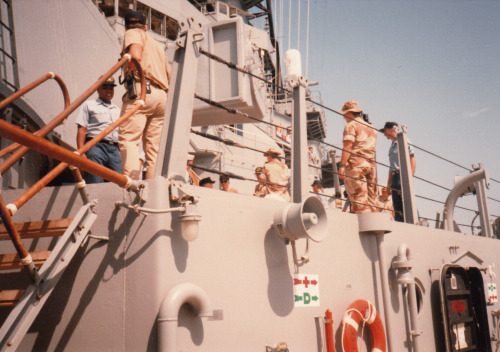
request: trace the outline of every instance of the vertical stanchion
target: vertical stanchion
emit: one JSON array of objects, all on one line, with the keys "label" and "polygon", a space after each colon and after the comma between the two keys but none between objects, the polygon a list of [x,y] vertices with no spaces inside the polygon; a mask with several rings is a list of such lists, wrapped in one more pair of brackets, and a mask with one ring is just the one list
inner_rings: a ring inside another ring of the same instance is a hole
[{"label": "vertical stanchion", "polygon": [[158,163],[154,176],[163,176],[167,178],[175,174],[184,175],[186,168],[186,156],[188,152],[189,140],[186,136],[189,136],[192,123],[194,100],[199,53],[196,43],[203,40],[203,34],[198,32],[202,30],[202,25],[189,18],[187,24],[183,23],[184,28],[181,28],[181,35],[177,42],[178,47],[175,53],[172,74],[172,81],[169,88],[165,117],[169,119],[168,128],[163,129],[159,148]]},{"label": "vertical stanchion", "polygon": [[307,86],[307,80],[301,76],[294,75],[289,78],[289,83],[293,90],[293,103],[292,126],[292,202],[299,203],[306,199],[309,193],[308,186],[308,164],[307,131],[307,120],[306,109],[305,90]]},{"label": "vertical stanchion", "polygon": [[415,224],[417,222],[418,218],[414,188],[413,177],[411,167],[410,157],[408,147],[408,142],[406,134],[407,128],[404,124],[402,127],[402,132],[397,133],[398,152],[400,168],[400,176],[403,205],[404,221],[407,223]]}]

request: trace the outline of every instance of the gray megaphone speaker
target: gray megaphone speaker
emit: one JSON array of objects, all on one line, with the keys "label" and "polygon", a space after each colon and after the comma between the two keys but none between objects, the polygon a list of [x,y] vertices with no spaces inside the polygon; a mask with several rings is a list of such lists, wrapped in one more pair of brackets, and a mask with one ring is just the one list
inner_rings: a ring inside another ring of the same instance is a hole
[{"label": "gray megaphone speaker", "polygon": [[325,208],[320,200],[314,196],[310,196],[301,203],[289,203],[282,209],[275,214],[273,227],[278,236],[283,240],[287,240],[294,241],[301,238],[309,238],[314,241],[319,242],[325,238],[327,233],[327,220]]}]

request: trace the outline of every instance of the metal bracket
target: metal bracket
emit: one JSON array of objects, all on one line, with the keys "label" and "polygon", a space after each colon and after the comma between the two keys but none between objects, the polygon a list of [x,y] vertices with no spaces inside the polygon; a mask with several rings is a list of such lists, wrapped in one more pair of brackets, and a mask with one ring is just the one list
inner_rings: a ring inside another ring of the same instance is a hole
[{"label": "metal bracket", "polygon": [[179,38],[176,42],[177,45],[182,48],[185,48],[186,39],[188,34],[189,30],[194,30],[193,37],[193,43],[195,43],[204,40],[204,35],[202,32],[203,26],[201,22],[196,21],[193,17],[189,17],[186,22],[181,21],[180,25],[181,27],[180,31]]},{"label": "metal bracket", "polygon": [[456,263],[461,259],[466,256],[468,256],[475,260],[482,265],[484,261],[479,257],[470,251],[465,251],[467,252],[464,252],[451,261],[451,263],[455,264]]},{"label": "metal bracket", "polygon": [[291,88],[295,88],[299,86],[306,88],[308,87],[308,80],[302,76],[298,76],[294,75],[289,77],[288,82]]}]

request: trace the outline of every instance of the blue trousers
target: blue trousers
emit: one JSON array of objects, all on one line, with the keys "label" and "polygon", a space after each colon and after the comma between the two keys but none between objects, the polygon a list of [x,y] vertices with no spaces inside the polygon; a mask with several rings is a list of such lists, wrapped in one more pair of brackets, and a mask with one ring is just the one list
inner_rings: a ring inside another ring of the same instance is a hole
[{"label": "blue trousers", "polygon": [[400,173],[396,173],[392,175],[391,187],[391,191],[393,206],[395,214],[395,221],[404,222],[403,205],[401,191]]},{"label": "blue trousers", "polygon": [[[117,144],[111,145],[105,142],[99,142],[93,147],[85,153],[88,159],[117,172],[122,173],[122,166],[120,154],[119,149]],[[87,184],[96,183],[101,183],[105,181],[102,178],[87,172],[85,172],[84,178]]]}]

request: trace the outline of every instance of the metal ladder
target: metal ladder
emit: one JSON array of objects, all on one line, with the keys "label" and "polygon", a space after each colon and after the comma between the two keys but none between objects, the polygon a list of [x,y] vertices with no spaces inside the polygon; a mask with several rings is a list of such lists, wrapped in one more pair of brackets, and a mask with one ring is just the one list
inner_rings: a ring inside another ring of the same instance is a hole
[{"label": "metal ladder", "polygon": [[[18,290],[7,291],[4,297],[4,305],[11,305],[15,304],[16,298],[20,296],[20,299],[5,321],[0,329],[0,351],[16,351],[24,336],[42,308],[77,251],[88,236],[89,231],[97,216],[95,209],[97,202],[92,201],[81,208],[67,228],[46,260],[38,271],[36,282],[32,282],[23,294]],[[31,237],[40,237],[33,234]],[[45,255],[39,254],[41,258]],[[37,258],[33,255],[35,262]],[[46,252],[35,252],[38,253],[48,253]],[[64,222],[65,218],[59,222]],[[9,269],[13,269],[12,265]],[[56,230],[53,235],[58,231]]]}]

